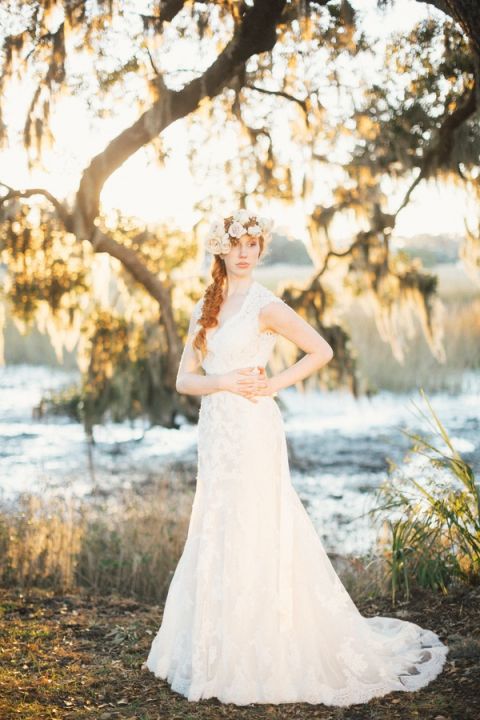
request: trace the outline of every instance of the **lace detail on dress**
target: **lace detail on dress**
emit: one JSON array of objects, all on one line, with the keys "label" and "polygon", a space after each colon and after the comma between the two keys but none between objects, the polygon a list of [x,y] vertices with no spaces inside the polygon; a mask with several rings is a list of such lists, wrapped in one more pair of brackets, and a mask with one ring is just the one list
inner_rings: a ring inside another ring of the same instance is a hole
[{"label": "lace detail on dress", "polygon": [[[258,282],[255,285],[245,309],[245,313],[258,321],[258,317],[261,309],[270,303],[274,302],[286,304],[283,300]],[[261,333],[257,324],[257,329],[260,335],[274,336],[278,336],[278,333],[268,330]]]},{"label": "lace detail on dress", "polygon": [[[144,665],[158,677],[167,680],[173,689],[193,701],[213,697],[236,704],[305,702],[347,707],[395,691],[414,691],[430,683],[441,672],[448,650],[435,633],[406,620],[380,616],[368,618],[362,616],[340,580],[291,481],[282,414],[273,397],[259,396],[257,404],[235,393],[221,391],[202,396],[198,424],[198,464],[196,489],[186,543],[169,587],[162,622]],[[204,365],[205,372],[224,372],[235,367],[267,363],[277,333],[259,332],[258,313],[269,302],[284,302],[259,283],[254,282],[238,314],[210,338]],[[194,310],[200,315],[201,299]]]}]

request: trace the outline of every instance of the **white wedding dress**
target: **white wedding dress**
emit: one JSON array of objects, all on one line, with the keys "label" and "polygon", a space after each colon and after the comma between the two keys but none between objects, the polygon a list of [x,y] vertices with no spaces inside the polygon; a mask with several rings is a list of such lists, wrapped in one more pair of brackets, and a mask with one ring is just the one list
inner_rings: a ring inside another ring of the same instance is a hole
[{"label": "white wedding dress", "polygon": [[[186,542],[168,591],[160,627],[143,667],[169,682],[171,688],[192,701],[213,697],[234,704],[308,702],[339,706],[361,703],[393,691],[414,691],[426,685],[441,672],[448,650],[435,633],[406,620],[379,616],[370,618],[362,616],[338,577],[306,511],[291,482],[282,415],[273,397],[257,396],[257,403],[232,392],[221,391],[202,396],[198,424],[198,469],[196,490]],[[208,353],[202,364],[206,373],[223,373],[243,366],[266,365],[278,335],[259,331],[258,312],[269,302],[284,302],[256,280],[250,286],[238,312],[208,334]],[[198,322],[202,299],[194,308]]]}]

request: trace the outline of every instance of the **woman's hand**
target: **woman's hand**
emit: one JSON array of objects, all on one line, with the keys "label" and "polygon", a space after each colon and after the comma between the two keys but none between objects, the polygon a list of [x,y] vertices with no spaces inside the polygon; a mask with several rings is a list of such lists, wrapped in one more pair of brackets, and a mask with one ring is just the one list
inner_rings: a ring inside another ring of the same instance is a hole
[{"label": "woman's hand", "polygon": [[257,386],[256,395],[261,396],[273,396],[277,391],[274,385],[274,379],[266,375],[265,368],[261,368],[263,372],[261,376],[262,382]]},{"label": "woman's hand", "polygon": [[273,390],[268,391],[270,378],[266,377],[265,368],[261,366],[248,366],[250,367],[241,368],[230,371],[219,376],[219,390],[225,390],[239,394],[254,402],[259,402],[255,399],[255,395],[266,395],[271,394]]}]

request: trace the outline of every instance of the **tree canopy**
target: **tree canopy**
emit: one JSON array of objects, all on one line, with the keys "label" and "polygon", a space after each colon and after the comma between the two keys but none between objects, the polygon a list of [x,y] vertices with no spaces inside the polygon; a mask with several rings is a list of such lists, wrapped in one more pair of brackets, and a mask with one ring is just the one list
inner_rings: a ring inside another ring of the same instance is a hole
[{"label": "tree canopy", "polygon": [[[479,102],[480,14],[476,0],[430,0],[432,12],[406,34],[373,47],[359,20],[357,10],[348,0],[150,1],[148,14],[132,2],[70,0],[16,1],[0,16],[3,36],[0,82],[0,148],[23,148],[30,169],[46,167],[57,142],[52,127],[56,106],[68,95],[82,99],[96,124],[116,116],[126,117],[125,126],[91,157],[83,158],[75,193],[60,198],[44,187],[15,188],[0,174],[0,253],[8,274],[5,294],[19,322],[39,321],[56,337],[59,349],[83,333],[82,354],[90,394],[107,385],[126,345],[131,351],[130,362],[148,362],[148,376],[158,390],[162,411],[159,422],[173,423],[177,408],[193,401],[175,397],[174,385],[192,288],[179,289],[172,280],[172,270],[200,259],[199,240],[208,214],[227,204],[259,206],[269,199],[302,208],[309,233],[307,247],[315,269],[304,287],[285,285],[282,297],[322,332],[335,348],[335,360],[324,374],[328,382],[355,384],[355,361],[338,310],[347,297],[360,297],[373,308],[379,330],[402,358],[414,316],[419,319],[435,356],[442,358],[441,324],[437,314],[436,277],[390,247],[398,215],[410,201],[417,185],[432,178],[455,184],[479,200]],[[178,120],[185,125],[189,166],[203,192],[195,200],[197,222],[189,235],[166,223],[152,231],[120,213],[114,224],[104,216],[101,194],[112,175],[140,149],[147,147],[160,167],[175,150],[165,133]],[[109,319],[92,299],[94,256],[108,254],[116,275],[116,286],[128,299]],[[467,227],[462,254],[473,266],[480,267],[479,228]],[[352,232],[348,242],[338,247],[330,232],[338,216],[351,217]],[[20,129],[9,119],[20,96],[28,98]],[[388,201],[392,186],[408,187],[396,208]],[[143,315],[150,330],[142,334],[128,327]],[[125,322],[123,346],[115,340],[116,327]],[[377,0],[383,14],[390,11],[395,1]],[[367,70],[375,65],[375,82]]]}]

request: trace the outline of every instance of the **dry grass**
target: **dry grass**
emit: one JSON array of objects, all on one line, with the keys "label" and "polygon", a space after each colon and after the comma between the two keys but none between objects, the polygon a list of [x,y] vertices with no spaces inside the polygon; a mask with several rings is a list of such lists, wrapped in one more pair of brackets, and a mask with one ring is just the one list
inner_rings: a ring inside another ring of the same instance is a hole
[{"label": "dry grass", "polygon": [[400,364],[393,356],[390,346],[379,337],[373,318],[366,315],[358,308],[351,309],[345,317],[352,339],[352,343],[358,355],[358,367],[366,389],[370,391],[385,390],[396,392],[406,392],[422,386],[428,393],[437,391],[458,392],[464,385],[466,372],[480,369],[480,298],[467,303],[452,299],[446,305],[444,328],[444,343],[446,355],[446,363],[440,363],[434,358],[419,328],[416,337],[411,343],[404,363]]},{"label": "dry grass", "polygon": [[100,505],[95,505],[91,502],[61,498],[44,498],[31,494],[23,494],[15,511],[0,508],[0,582],[3,586],[20,588],[41,587],[63,592],[84,588],[98,594],[114,592],[151,601],[161,601],[165,596],[173,570],[180,555],[186,536],[193,494],[192,490],[180,490],[162,482],[140,495],[128,490],[120,499],[111,499]]}]

